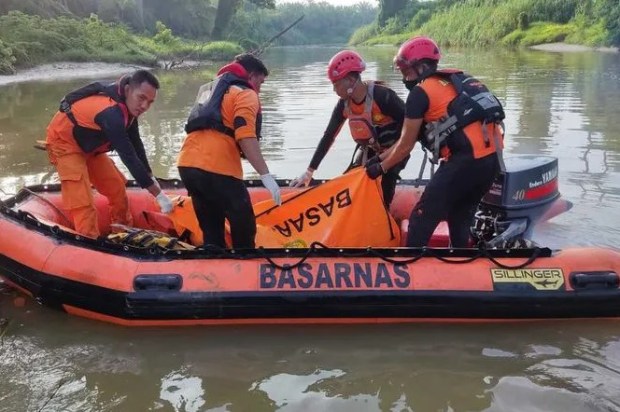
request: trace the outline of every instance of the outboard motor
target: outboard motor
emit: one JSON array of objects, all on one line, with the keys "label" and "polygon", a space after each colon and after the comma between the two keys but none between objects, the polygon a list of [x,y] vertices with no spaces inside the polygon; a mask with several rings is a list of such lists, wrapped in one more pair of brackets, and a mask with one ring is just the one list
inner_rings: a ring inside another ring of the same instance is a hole
[{"label": "outboard motor", "polygon": [[479,245],[483,245],[488,248],[505,248],[531,247],[530,239],[535,224],[540,221],[547,220],[572,208],[572,202],[561,199],[558,187],[558,159],[550,156],[522,155],[505,158],[506,172],[498,175],[489,191],[483,198],[476,212],[472,232],[474,239]]}]

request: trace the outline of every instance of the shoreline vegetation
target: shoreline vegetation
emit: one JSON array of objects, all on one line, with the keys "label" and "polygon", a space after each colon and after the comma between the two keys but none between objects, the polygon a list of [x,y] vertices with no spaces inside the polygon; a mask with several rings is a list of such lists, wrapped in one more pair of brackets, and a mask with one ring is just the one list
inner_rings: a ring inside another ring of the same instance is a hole
[{"label": "shoreline vegetation", "polygon": [[[55,62],[17,71],[16,73],[9,75],[0,75],[0,86],[30,81],[50,81],[81,78],[106,77],[123,74],[141,68],[161,68],[166,62],[161,62],[155,67],[145,66],[119,62],[115,63],[97,62]],[[607,53],[618,53],[619,49],[615,47],[595,47],[556,42],[530,46],[529,49],[555,53],[573,53],[593,51]],[[180,69],[185,69],[198,67],[211,64],[213,61],[185,61],[175,68]]]},{"label": "shoreline vegetation", "polygon": [[228,0],[224,1],[180,0],[148,0],[48,0],[3,0],[0,4],[0,75],[12,74],[25,69],[56,62],[88,62],[123,63],[168,69],[186,66],[192,62],[210,62],[225,61],[244,51],[260,50],[271,43],[274,36],[293,23],[301,22],[277,40],[276,45],[297,45],[333,43],[345,44],[356,27],[372,22],[376,18],[377,8],[366,3],[350,6],[338,6],[323,2],[300,2],[276,6],[275,0]]},{"label": "shoreline vegetation", "polygon": [[201,61],[226,60],[243,51],[242,47],[236,43],[225,41],[202,42],[183,39],[174,35],[170,29],[160,22],[156,23],[156,32],[153,36],[132,34],[125,26],[103,22],[94,14],[84,20],[65,17],[47,18],[12,11],[0,17],[0,74],[13,74],[19,70],[60,62],[70,62],[77,63],[94,62],[170,68],[181,66],[188,61]]},{"label": "shoreline vegetation", "polygon": [[430,36],[442,46],[473,47],[489,47],[504,46],[514,48],[558,43],[599,48],[620,46],[620,10],[617,0],[435,0],[431,1],[411,0],[381,0],[382,5],[377,21],[356,30],[349,41],[353,45],[399,44],[416,35]]},{"label": "shoreline vegetation", "polygon": [[[168,0],[152,0],[146,4],[137,0],[109,0],[116,8],[106,9],[96,0],[41,0],[34,3],[29,0],[7,0],[7,4],[0,4],[0,84],[38,79],[106,75],[137,67],[175,69],[225,61],[246,50],[256,50],[281,29],[305,15],[301,23],[279,39],[276,45],[304,45],[322,43],[348,43],[352,46],[398,45],[412,36],[422,34],[432,37],[443,47],[523,47],[552,52],[593,51],[614,52],[620,44],[620,9],[614,0],[381,0],[378,9],[364,3],[354,6],[336,6],[323,2],[308,1],[275,6],[274,0],[236,0],[198,5],[190,0],[178,0],[179,8],[172,14]],[[229,13],[226,30],[220,22],[224,11]]]}]

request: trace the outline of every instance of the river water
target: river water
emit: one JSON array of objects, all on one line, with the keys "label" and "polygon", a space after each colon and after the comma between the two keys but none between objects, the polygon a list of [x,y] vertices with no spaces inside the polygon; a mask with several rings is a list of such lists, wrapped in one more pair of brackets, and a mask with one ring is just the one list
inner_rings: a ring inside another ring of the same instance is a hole
[{"label": "river water", "polygon": [[[13,291],[0,292],[0,317],[10,320],[0,331],[0,411],[498,411],[620,411],[620,327],[618,321],[578,320],[483,324],[436,324],[341,326],[284,326],[159,329],[130,329],[74,318],[20,299]],[[483,80],[504,102],[507,114],[506,154],[538,153],[559,157],[562,196],[575,203],[572,210],[539,227],[534,239],[553,248],[587,245],[620,247],[620,54],[599,52],[555,53],[535,51],[471,51],[445,50],[444,65],[465,69]],[[293,178],[304,171],[337,100],[325,75],[326,62],[339,49],[328,47],[270,49],[263,58],[272,71],[261,92],[265,119],[263,149],[271,171],[280,178]],[[35,140],[41,139],[62,95],[86,82],[76,67],[76,77],[13,82],[0,78],[0,190],[12,194],[23,185],[56,180],[44,153],[31,148]],[[176,157],[184,136],[182,128],[199,86],[210,78],[206,68],[189,71],[160,73],[162,89],[157,102],[141,121],[144,142],[155,173],[162,177],[177,177]],[[360,49],[369,66],[363,77],[384,80],[404,98],[406,90],[390,67],[394,47]],[[328,178],[340,173],[349,163],[353,142],[344,129],[315,176]],[[422,152],[417,149],[402,177],[417,177]],[[256,176],[246,167],[247,177]]]}]

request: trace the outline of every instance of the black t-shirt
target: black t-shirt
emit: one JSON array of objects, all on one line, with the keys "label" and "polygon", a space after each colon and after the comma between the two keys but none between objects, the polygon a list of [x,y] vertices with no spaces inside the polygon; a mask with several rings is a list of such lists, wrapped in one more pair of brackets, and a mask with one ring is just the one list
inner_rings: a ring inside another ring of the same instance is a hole
[{"label": "black t-shirt", "polygon": [[430,105],[430,101],[425,91],[419,86],[415,86],[409,93],[406,101],[405,116],[408,119],[422,119],[428,110]]}]

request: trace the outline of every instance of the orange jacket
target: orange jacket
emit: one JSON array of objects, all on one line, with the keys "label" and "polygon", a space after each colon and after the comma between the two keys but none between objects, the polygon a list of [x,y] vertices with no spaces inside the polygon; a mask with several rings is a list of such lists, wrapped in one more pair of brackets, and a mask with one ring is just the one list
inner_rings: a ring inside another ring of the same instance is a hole
[{"label": "orange jacket", "polygon": [[[486,129],[486,135],[483,129],[483,125],[481,121],[477,121],[467,125],[461,129],[456,130],[446,141],[447,144],[442,147],[440,151],[440,157],[446,158],[453,154],[464,152],[470,152],[474,158],[480,158],[496,152],[496,143],[492,136],[498,132],[496,124],[492,123],[484,125]],[[428,109],[424,115],[424,122],[428,124],[439,121],[450,116],[449,109],[450,105],[457,96],[457,92],[455,88],[452,84],[446,77],[438,75],[431,75],[419,83],[419,87],[423,89],[429,100],[429,105]],[[503,142],[500,138],[498,141],[501,147],[499,149],[503,148]],[[491,135],[491,139],[486,137]]]},{"label": "orange jacket", "polygon": [[[57,157],[74,153],[95,154],[115,149],[132,175],[143,188],[152,185],[151,171],[140,135],[136,119],[130,116],[124,103],[122,95],[114,95],[114,91],[120,89],[119,83],[105,87],[113,90],[102,94],[87,95],[73,102],[68,110],[57,112],[48,126],[46,140],[51,160],[54,164]],[[91,85],[73,92],[67,96],[75,94]],[[71,115],[76,122],[72,122]]]},{"label": "orange jacket", "polygon": [[187,136],[182,146],[178,161],[178,166],[198,168],[209,172],[231,176],[240,179],[244,178],[241,162],[241,156],[237,141],[247,138],[257,138],[256,124],[260,106],[258,95],[254,90],[232,85],[222,99],[221,110],[221,117],[223,125],[227,128],[234,130],[234,138],[223,132],[213,129],[203,129],[190,132]]}]

